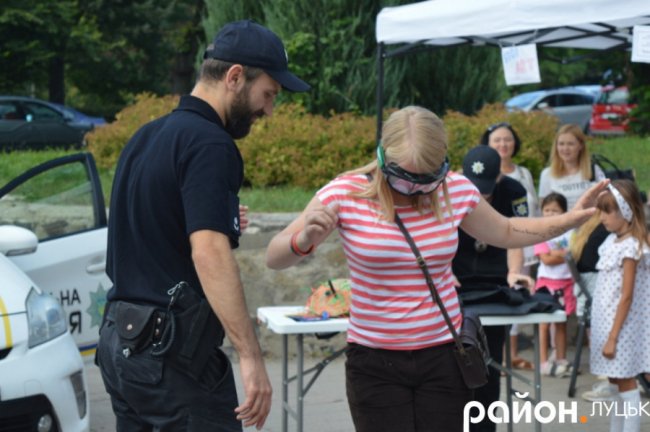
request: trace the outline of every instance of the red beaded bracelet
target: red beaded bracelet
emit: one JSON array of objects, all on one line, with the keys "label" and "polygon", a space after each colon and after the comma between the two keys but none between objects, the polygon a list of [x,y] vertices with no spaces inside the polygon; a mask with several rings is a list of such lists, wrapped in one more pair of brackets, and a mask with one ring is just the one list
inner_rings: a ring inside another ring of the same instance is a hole
[{"label": "red beaded bracelet", "polygon": [[298,256],[306,256],[312,253],[314,249],[314,245],[312,244],[306,251],[302,251],[299,247],[297,243],[297,237],[300,232],[301,231],[296,231],[291,237],[290,244],[290,248],[293,253]]}]

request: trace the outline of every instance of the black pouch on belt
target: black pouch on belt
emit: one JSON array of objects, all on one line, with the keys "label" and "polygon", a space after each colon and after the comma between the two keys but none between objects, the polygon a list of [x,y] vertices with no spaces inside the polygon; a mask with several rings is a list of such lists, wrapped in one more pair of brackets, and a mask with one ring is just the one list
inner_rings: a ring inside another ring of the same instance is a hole
[{"label": "black pouch on belt", "polygon": [[140,352],[152,344],[155,325],[154,315],[157,309],[153,306],[141,305],[120,301],[110,306],[115,308],[114,314],[116,325],[116,330],[123,350],[126,356],[131,354]]},{"label": "black pouch on belt", "polygon": [[177,285],[177,297],[171,309],[173,317],[175,329],[170,351],[167,357],[172,364],[195,379],[199,379],[212,352],[222,344],[224,336],[223,327],[206,299],[195,292],[187,283]]}]

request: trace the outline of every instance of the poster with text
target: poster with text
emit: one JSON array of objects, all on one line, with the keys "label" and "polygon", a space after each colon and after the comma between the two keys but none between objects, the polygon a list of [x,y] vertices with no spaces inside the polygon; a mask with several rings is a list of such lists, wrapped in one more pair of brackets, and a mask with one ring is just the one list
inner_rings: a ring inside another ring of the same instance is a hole
[{"label": "poster with text", "polygon": [[633,31],[632,53],[631,62],[641,62],[650,63],[650,26],[634,26]]},{"label": "poster with text", "polygon": [[532,83],[538,83],[541,81],[536,48],[536,44],[529,44],[525,45],[508,47],[503,47],[501,51],[502,55],[502,60],[506,83],[508,85],[516,85]]}]

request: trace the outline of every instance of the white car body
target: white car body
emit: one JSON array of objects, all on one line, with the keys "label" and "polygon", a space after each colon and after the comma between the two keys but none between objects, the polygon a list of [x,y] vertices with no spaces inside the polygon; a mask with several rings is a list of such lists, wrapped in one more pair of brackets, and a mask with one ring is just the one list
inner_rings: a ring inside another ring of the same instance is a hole
[{"label": "white car body", "polygon": [[[31,169],[5,185],[0,184],[0,425],[10,421],[42,422],[38,427],[11,429],[68,432],[89,430],[88,402],[84,364],[93,360],[110,282],[105,272],[107,240],[107,220],[102,191],[94,161],[89,153],[80,153],[49,161]],[[32,305],[48,304],[41,321],[36,321],[31,311],[40,309]],[[50,334],[41,330],[49,327],[50,316],[57,324],[57,332]],[[46,414],[51,417],[52,428],[48,428]]]},{"label": "white car body", "polygon": [[[107,294],[112,284],[105,271],[107,240],[107,220],[101,186],[93,158],[89,153],[81,153],[49,161],[32,169],[0,189],[0,224],[22,226],[36,233],[39,243],[38,249],[33,253],[12,257],[12,261],[43,290],[58,299],[66,314],[68,327],[86,363],[93,360]],[[63,171],[75,181],[52,187],[52,178],[61,175],[56,171]],[[26,199],[22,198],[48,187],[53,188],[39,197]]]},{"label": "white car body", "polygon": [[[0,231],[0,276],[0,422],[10,430],[69,431],[89,431],[88,393],[83,362],[72,336],[62,325],[64,331],[33,346],[30,340],[30,322],[27,301],[29,295],[46,296],[28,276],[4,255],[6,246],[11,246],[14,239],[23,240],[31,234],[36,245],[36,237],[25,229],[11,226],[1,226]],[[54,300],[50,300],[54,306],[47,318],[56,317],[58,307],[59,320],[63,321],[63,312]],[[11,252],[28,254],[33,253],[24,249],[17,242],[13,242],[16,247],[7,247]],[[26,235],[19,230],[27,231]]]},{"label": "white car body", "polygon": [[15,264],[23,271],[38,285],[58,299],[66,314],[68,327],[83,357],[88,361],[93,360],[98,340],[98,332],[102,317],[107,292],[111,285],[110,281],[105,274],[105,265],[107,229],[103,228],[84,232],[40,243],[39,248],[35,253],[12,258]]}]

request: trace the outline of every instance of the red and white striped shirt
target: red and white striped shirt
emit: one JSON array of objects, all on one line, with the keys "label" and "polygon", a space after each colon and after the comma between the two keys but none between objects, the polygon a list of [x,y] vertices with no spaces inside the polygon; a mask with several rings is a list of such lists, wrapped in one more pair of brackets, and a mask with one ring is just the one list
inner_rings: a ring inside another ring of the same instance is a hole
[{"label": "red and white striped shirt", "polygon": [[[383,218],[378,201],[349,195],[366,189],[369,181],[365,175],[347,175],[336,178],[317,192],[318,199],[325,205],[339,204],[339,229],[350,272],[352,299],[347,341],[370,347],[395,350],[416,350],[448,342],[453,339],[440,310],[433,299],[413,253],[397,225]],[[426,262],[433,281],[456,329],[460,330],[462,321],[457,294],[453,285],[451,262],[456,252],[458,243],[458,228],[465,216],[472,212],[479,202],[480,192],[465,176],[451,172],[446,177],[452,209],[451,216],[447,208],[442,188],[437,189],[442,216],[440,222],[428,206],[422,215],[410,206],[396,206],[396,210],[419,249]]]}]

